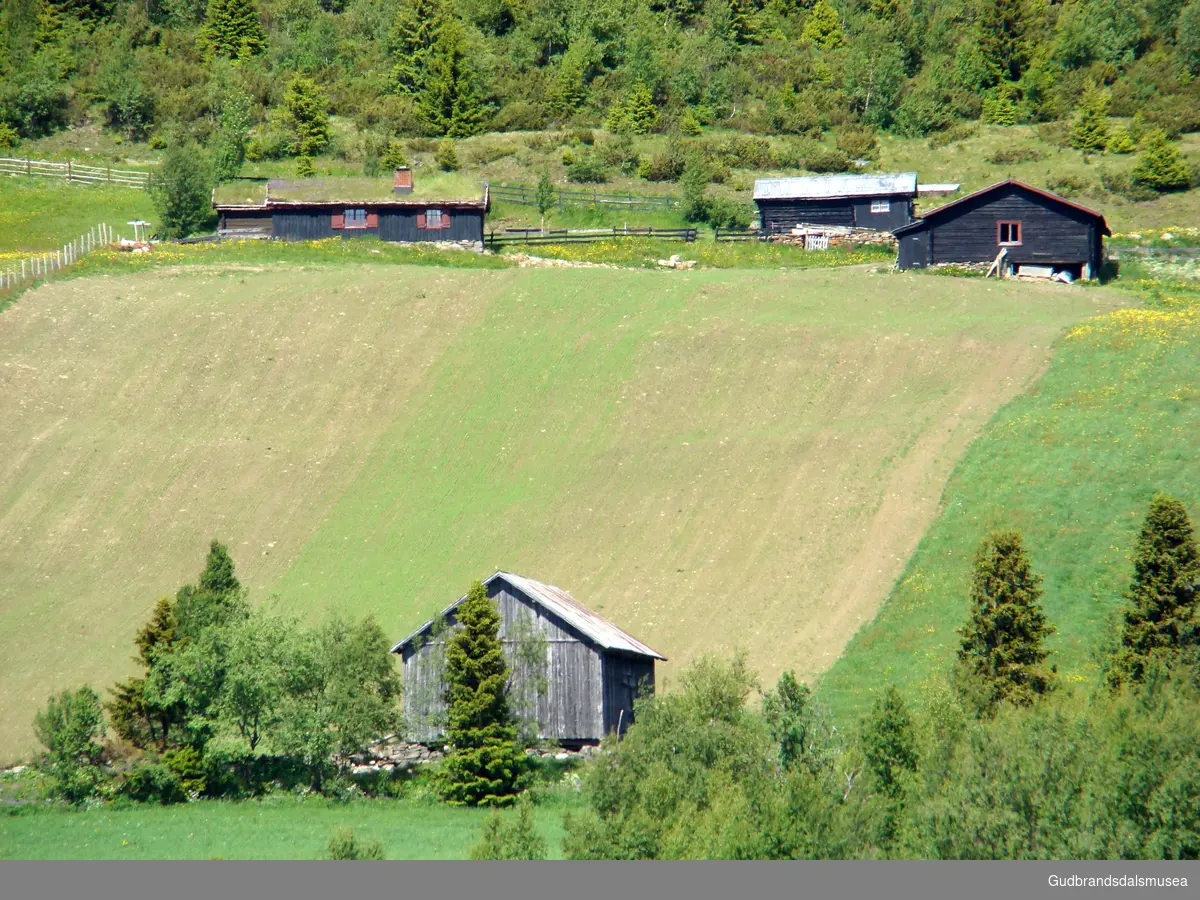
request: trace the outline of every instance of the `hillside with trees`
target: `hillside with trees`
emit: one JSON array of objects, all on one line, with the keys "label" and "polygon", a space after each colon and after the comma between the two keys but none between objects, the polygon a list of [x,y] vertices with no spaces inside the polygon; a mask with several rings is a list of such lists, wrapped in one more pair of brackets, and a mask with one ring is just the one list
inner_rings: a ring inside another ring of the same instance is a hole
[{"label": "hillside with trees", "polygon": [[[657,131],[685,140],[709,126],[794,139],[790,163],[814,169],[846,167],[851,159],[870,155],[878,129],[903,136],[950,135],[964,122],[1043,125],[1048,138],[1090,153],[1152,150],[1142,183],[1155,191],[1188,186],[1190,175],[1163,143],[1200,126],[1200,0],[1070,0],[1066,3],[887,0],[608,0],[585,4],[534,0],[15,0],[5,5],[0,30],[0,145],[97,122],[129,141],[206,147],[226,178],[242,160],[300,158],[337,150],[378,164],[396,137],[463,138],[485,132],[604,126],[620,140]],[[599,154],[652,180],[680,178],[681,164],[629,157],[629,146],[583,146],[581,166]],[[804,142],[834,132],[838,149],[822,157]],[[353,122],[352,132],[331,134],[329,115]]]}]

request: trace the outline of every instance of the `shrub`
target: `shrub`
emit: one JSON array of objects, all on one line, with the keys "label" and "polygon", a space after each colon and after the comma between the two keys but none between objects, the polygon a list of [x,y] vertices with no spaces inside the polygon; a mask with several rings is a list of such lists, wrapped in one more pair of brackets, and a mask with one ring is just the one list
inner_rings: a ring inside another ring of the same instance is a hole
[{"label": "shrub", "polygon": [[1131,171],[1134,181],[1149,188],[1161,192],[1185,189],[1190,185],[1190,174],[1184,161],[1177,148],[1171,144],[1163,130],[1155,129],[1146,136],[1142,144],[1143,149]]},{"label": "shrub", "polygon": [[504,106],[496,115],[493,121],[494,130],[505,132],[522,131],[535,131],[546,126],[547,118],[545,112],[539,105],[525,101],[514,101]]},{"label": "shrub", "polygon": [[443,171],[454,171],[459,168],[459,164],[454,142],[450,137],[446,137],[439,142],[434,153],[434,160],[439,169]]},{"label": "shrub", "polygon": [[207,786],[207,781],[203,758],[200,752],[193,747],[185,746],[180,748],[166,751],[162,756],[162,761],[178,778],[182,789],[189,795],[203,794]]},{"label": "shrub", "polygon": [[1070,198],[1078,196],[1086,192],[1090,186],[1086,180],[1079,176],[1064,174],[1050,177],[1047,181],[1047,188],[1051,191],[1062,196]]},{"label": "shrub", "polygon": [[94,794],[103,777],[101,767],[105,729],[102,706],[98,695],[87,685],[75,691],[65,691],[48,701],[46,707],[35,716],[34,727],[35,734],[46,750],[37,761],[37,767],[46,777],[51,795],[77,803]]},{"label": "shrub", "polygon": [[836,130],[836,147],[851,159],[874,159],[878,155],[879,145],[874,128],[865,126],[845,126]]},{"label": "shrub", "polygon": [[303,155],[296,158],[296,173],[299,178],[308,178],[316,175],[316,170],[313,159],[309,156]]},{"label": "shrub", "polygon": [[945,129],[936,132],[929,137],[928,144],[929,149],[936,150],[973,137],[977,129],[969,123],[957,123]]},{"label": "shrub", "polygon": [[480,839],[471,849],[469,855],[471,860],[542,860],[546,858],[546,843],[537,830],[534,822],[532,802],[526,792],[518,802],[516,814],[507,820],[499,811],[492,812],[484,822]]},{"label": "shrub", "polygon": [[1134,202],[1142,202],[1152,200],[1158,196],[1158,192],[1147,186],[1136,182],[1129,173],[1101,171],[1100,183],[1103,188],[1113,194],[1117,195]]},{"label": "shrub", "polygon": [[382,846],[378,839],[363,840],[358,838],[352,828],[345,827],[336,829],[331,836],[327,845],[327,858],[331,860],[381,860],[385,858]]},{"label": "shrub", "polygon": [[713,227],[737,230],[746,230],[753,219],[753,213],[749,207],[726,197],[716,196],[707,198],[704,220]]},{"label": "shrub", "polygon": [[628,135],[618,135],[611,139],[604,140],[596,147],[596,151],[605,164],[616,167],[625,174],[632,174],[636,172],[639,166],[639,157],[635,149],[632,137]]},{"label": "shrub", "polygon": [[851,162],[845,153],[840,150],[821,147],[816,147],[805,156],[803,162],[805,168],[815,173],[837,173],[849,171]]},{"label": "shrub", "polygon": [[1010,165],[1038,161],[1041,157],[1040,152],[1033,148],[1004,147],[995,151],[987,157],[986,161],[994,165]]},{"label": "shrub", "polygon": [[1122,127],[1113,128],[1110,133],[1106,148],[1108,152],[1116,154],[1127,154],[1136,151],[1136,145],[1129,133],[1128,130]]},{"label": "shrub", "polygon": [[202,230],[210,224],[213,216],[211,205],[212,182],[203,154],[194,146],[178,145],[168,151],[166,158],[149,190],[159,217],[158,228],[161,235],[168,238],[181,238]]},{"label": "shrub", "polygon": [[569,132],[569,140],[573,143],[581,144],[585,146],[592,146],[595,142],[595,133],[589,129],[578,129]]},{"label": "shrub", "polygon": [[687,160],[684,144],[676,140],[669,140],[664,148],[641,160],[638,167],[638,175],[646,180],[660,182],[677,181],[683,173]]},{"label": "shrub", "polygon": [[187,801],[188,797],[177,773],[163,763],[150,759],[141,761],[125,774],[117,788],[117,794],[138,802],[168,805]]},{"label": "shrub", "polygon": [[679,120],[678,129],[680,133],[687,136],[699,136],[701,133],[701,126],[691,109],[686,109]]},{"label": "shrub", "polygon": [[8,149],[16,146],[19,141],[19,135],[15,128],[5,122],[0,121],[0,148]]},{"label": "shrub", "polygon": [[951,122],[951,115],[942,97],[928,88],[917,87],[904,97],[896,111],[895,120],[897,129],[903,134],[910,137],[922,137],[948,127]]},{"label": "shrub", "polygon": [[440,143],[432,138],[422,137],[417,137],[407,140],[407,146],[411,153],[430,153],[435,152]]},{"label": "shrub", "polygon": [[469,162],[474,165],[481,166],[515,154],[518,148],[515,144],[501,139],[484,138],[475,140],[469,147],[467,154]]},{"label": "shrub", "polygon": [[606,183],[609,179],[609,173],[602,159],[594,150],[590,149],[581,153],[564,154],[564,161],[568,180],[577,183]]},{"label": "shrub", "polygon": [[247,145],[246,158],[253,162],[268,160],[276,160],[284,158],[289,154],[290,138],[284,133],[276,129],[266,129],[250,139]]}]

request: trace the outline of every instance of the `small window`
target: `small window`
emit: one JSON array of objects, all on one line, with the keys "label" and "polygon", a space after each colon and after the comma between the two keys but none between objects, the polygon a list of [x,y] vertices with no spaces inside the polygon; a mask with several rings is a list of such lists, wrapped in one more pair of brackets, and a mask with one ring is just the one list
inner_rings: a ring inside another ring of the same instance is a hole
[{"label": "small window", "polygon": [[870,211],[873,214],[890,212],[890,201],[886,200],[872,200]]},{"label": "small window", "polygon": [[425,218],[426,222],[425,227],[429,229],[435,229],[443,227],[442,214],[442,209],[427,209]]},{"label": "small window", "polygon": [[998,244],[1001,246],[1016,246],[1022,243],[1021,222],[998,222]]},{"label": "small window", "polygon": [[367,228],[367,214],[365,209],[348,209],[344,210],[344,227],[348,229],[355,228]]}]

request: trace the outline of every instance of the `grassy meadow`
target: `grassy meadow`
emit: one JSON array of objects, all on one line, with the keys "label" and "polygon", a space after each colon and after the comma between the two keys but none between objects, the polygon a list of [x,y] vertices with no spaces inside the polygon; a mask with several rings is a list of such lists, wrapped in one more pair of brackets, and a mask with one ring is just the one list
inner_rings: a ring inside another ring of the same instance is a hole
[{"label": "grassy meadow", "polygon": [[875,620],[857,634],[820,685],[820,693],[839,715],[861,714],[877,694],[893,683],[915,693],[927,677],[950,666],[958,645],[955,629],[966,620],[972,554],[989,529],[1016,528],[1023,532],[1037,572],[1044,576],[1044,609],[1059,631],[1048,642],[1065,683],[1091,685],[1099,672],[1098,652],[1104,645],[1132,572],[1130,557],[1152,494],[1162,489],[1187,504],[1194,520],[1200,516],[1200,476],[1195,465],[1200,427],[1200,282],[1153,289],[1148,306],[1104,313],[1072,328],[1058,343],[1048,372],[1026,393],[1003,408],[962,458],[945,488],[939,516],[920,544]]},{"label": "grassy meadow", "polygon": [[93,275],[53,281],[23,295],[0,318],[0,378],[13,403],[0,424],[0,699],[0,759],[21,757],[32,748],[31,715],[49,693],[87,680],[101,689],[130,668],[131,637],[156,598],[196,575],[211,535],[226,540],[255,599],[304,618],[331,609],[376,615],[387,632],[401,636],[479,577],[504,567],[560,584],[679,663],[706,649],[745,647],[768,677],[787,665],[810,678],[827,668],[884,597],[935,514],[944,481],[981,427],[1042,370],[1055,337],[1084,317],[1128,301],[1115,291],[879,274],[868,268],[664,272],[623,269],[465,269],[348,261],[283,267],[265,261],[120,270],[92,256]]},{"label": "grassy meadow", "polygon": [[0,175],[0,267],[6,267],[31,252],[56,250],[102,222],[131,237],[132,229],[124,223],[134,219],[155,220],[153,205],[146,191],[127,187],[70,183],[60,179]]},{"label": "grassy meadow", "polygon": [[[430,800],[361,800],[342,802],[313,798],[272,797],[259,801],[200,801],[175,806],[133,805],[82,810],[28,807],[0,817],[0,859],[318,859],[325,855],[330,834],[337,828],[351,827],[360,839],[379,839],[387,859],[464,859],[478,838],[487,810],[453,807]],[[565,795],[535,808],[535,821],[547,844],[550,859],[561,858],[562,817],[579,802]]]}]

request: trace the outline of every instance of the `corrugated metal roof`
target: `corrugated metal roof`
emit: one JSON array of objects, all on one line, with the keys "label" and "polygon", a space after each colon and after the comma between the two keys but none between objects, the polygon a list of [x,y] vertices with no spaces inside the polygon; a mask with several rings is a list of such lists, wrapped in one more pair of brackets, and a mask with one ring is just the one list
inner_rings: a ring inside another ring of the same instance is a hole
[{"label": "corrugated metal roof", "polygon": [[755,181],[753,199],[829,199],[862,196],[917,194],[917,172],[905,173],[815,176],[760,179]]},{"label": "corrugated metal roof", "polygon": [[960,183],[934,183],[930,184],[919,184],[917,189],[919,194],[930,194],[953,193],[960,189]]},{"label": "corrugated metal roof", "polygon": [[[497,572],[483,583],[487,586],[497,579],[505,581],[563,620],[604,649],[622,651],[666,661],[665,657],[584,606],[561,588],[511,573]],[[397,652],[431,627],[436,619],[432,619],[391,648],[393,652]],[[437,618],[444,618],[466,599],[465,594],[443,611]]]}]

